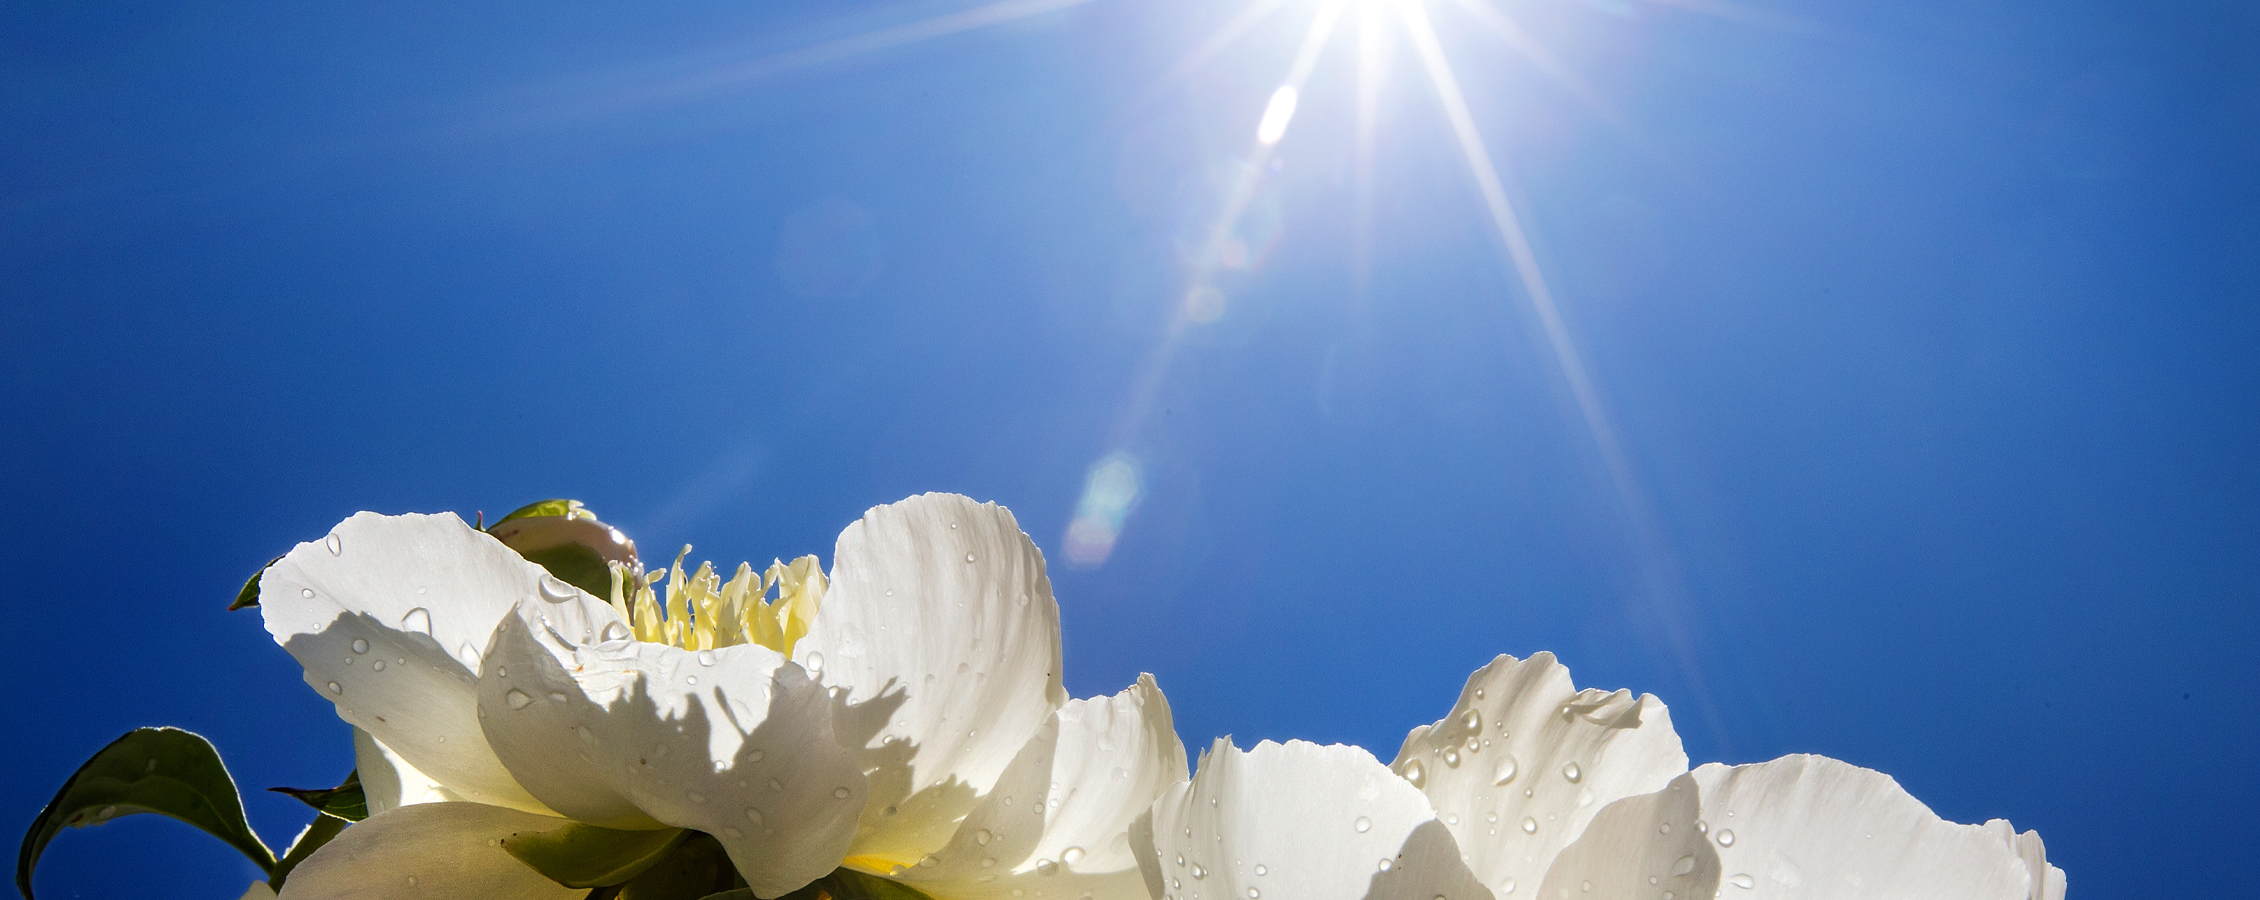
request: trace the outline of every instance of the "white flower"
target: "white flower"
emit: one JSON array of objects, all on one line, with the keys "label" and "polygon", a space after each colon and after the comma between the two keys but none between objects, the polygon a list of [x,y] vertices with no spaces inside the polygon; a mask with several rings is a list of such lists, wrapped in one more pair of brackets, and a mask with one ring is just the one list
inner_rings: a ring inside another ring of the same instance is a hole
[{"label": "white flower", "polygon": [[946,900],[992,896],[1143,898],[1124,832],[1164,786],[1185,778],[1184,756],[1163,697],[1147,677],[1116,696],[1069,702],[1061,685],[1058,615],[1040,554],[1004,508],[932,493],[872,510],[840,535],[829,584],[811,558],[722,582],[708,567],[686,576],[677,562],[663,603],[642,583],[602,600],[561,581],[455,516],[352,516],[322,540],[301,545],[264,573],[260,598],[269,629],[356,730],[356,756],[372,813],[292,872],[283,896],[580,897],[510,858],[500,841],[577,822],[619,830],[695,829],[715,838],[756,895],[779,897],[843,865],[907,882]]},{"label": "white flower", "polygon": [[1503,656],[1474,674],[1448,717],[1412,731],[1392,768],[1354,747],[1264,743],[1245,753],[1220,740],[1202,759],[1197,777],[1165,794],[1133,830],[1143,872],[1155,900],[1385,900],[1482,900],[1622,898],[1665,900],[1872,897],[2062,900],[2064,872],[2048,865],[2037,834],[2017,834],[2004,819],[1977,826],[1944,822],[1882,774],[1823,757],[1799,755],[1746,766],[1707,765],[1690,772],[1664,705],[1649,695],[1574,689],[1566,669],[1542,652],[1525,662]]}]

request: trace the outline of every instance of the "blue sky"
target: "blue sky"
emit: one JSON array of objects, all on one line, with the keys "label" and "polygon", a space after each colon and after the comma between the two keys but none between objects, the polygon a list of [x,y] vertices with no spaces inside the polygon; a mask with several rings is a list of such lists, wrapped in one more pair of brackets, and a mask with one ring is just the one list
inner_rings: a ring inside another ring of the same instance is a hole
[{"label": "blue sky", "polygon": [[[0,537],[17,558],[15,698],[0,735],[16,761],[0,801],[25,823],[82,758],[131,726],[174,723],[212,736],[247,787],[327,784],[351,765],[344,729],[250,614],[220,611],[250,571],[356,510],[502,512],[540,497],[580,497],[658,556],[685,542],[719,562],[819,553],[867,506],[934,489],[1006,503],[1052,559],[1072,692],[1090,696],[1155,672],[1186,738],[1345,740],[1391,756],[1406,729],[1444,715],[1466,674],[1499,653],[1557,652],[1582,684],[1657,693],[1697,762],[1819,752],[1889,772],[1946,818],[2038,828],[2077,896],[2226,894],[2245,880],[2260,639],[2260,177],[2260,15],[2249,4],[1845,3],[1494,0],[1553,63],[1537,65],[1457,0],[1427,0],[1435,31],[1593,392],[1589,415],[1513,264],[1416,46],[1395,23],[1366,40],[1347,14],[1318,54],[1285,137],[1266,151],[1254,130],[1321,4],[1289,0],[1211,57],[1187,61],[1242,4],[1100,0],[911,42],[977,3],[587,5],[11,4],[0,14]],[[235,896],[252,873],[216,841],[149,816],[61,837],[40,870],[43,896]],[[1070,563],[1068,534],[1095,465],[1137,485],[1112,546]],[[253,823],[281,842],[304,820],[293,800],[251,796]],[[1360,132],[1360,53],[1380,72]]]}]

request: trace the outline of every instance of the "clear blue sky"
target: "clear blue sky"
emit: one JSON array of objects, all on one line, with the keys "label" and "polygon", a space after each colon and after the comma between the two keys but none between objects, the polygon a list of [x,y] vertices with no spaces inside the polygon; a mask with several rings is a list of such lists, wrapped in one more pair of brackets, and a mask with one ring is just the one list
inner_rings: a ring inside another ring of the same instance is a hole
[{"label": "clear blue sky", "polygon": [[[820,553],[864,507],[932,489],[1008,504],[1053,560],[1072,692],[1090,696],[1154,671],[1193,746],[1215,735],[1357,742],[1386,757],[1493,654],[1557,651],[1582,684],[1657,693],[1698,762],[1819,752],[1889,772],[1945,817],[2040,829],[2076,896],[2229,896],[2249,881],[2260,614],[2260,11],[2248,3],[1791,3],[1778,0],[1496,0],[1563,80],[1453,0],[1427,0],[1437,35],[1593,388],[1589,418],[1512,265],[1416,45],[1394,24],[1364,47],[1383,63],[1360,141],[1359,19],[1346,16],[1316,58],[1284,140],[1260,157],[1254,131],[1320,4],[1291,0],[1198,66],[1182,64],[1242,6],[1181,0],[1102,0],[945,35],[968,0],[881,3],[385,4],[8,3],[0,12],[0,534],[15,570],[1,821],[24,823],[86,755],[131,726],[174,723],[211,735],[248,787],[328,784],[350,766],[345,728],[231,595],[262,562],[357,510],[499,512],[544,496],[580,497],[658,556],[687,541],[720,562]],[[59,838],[40,873],[45,897],[235,897],[252,872],[214,840],[149,816]],[[1069,566],[1067,533],[1095,463],[1127,459],[1140,492],[1103,564]],[[293,800],[253,792],[253,823],[281,842],[305,819]],[[1239,185],[1247,198],[1228,230],[1214,224]]]}]

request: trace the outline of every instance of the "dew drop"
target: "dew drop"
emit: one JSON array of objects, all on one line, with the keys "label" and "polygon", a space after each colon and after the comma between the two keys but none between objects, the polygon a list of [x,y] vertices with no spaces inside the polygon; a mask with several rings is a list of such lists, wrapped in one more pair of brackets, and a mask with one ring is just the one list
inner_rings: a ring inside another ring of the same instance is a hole
[{"label": "dew drop", "polygon": [[1266,866],[1262,864],[1259,864],[1254,867],[1254,874],[1258,876],[1264,876],[1268,874],[1268,870]]},{"label": "dew drop", "polygon": [[693,656],[700,665],[710,667],[715,664],[716,657],[712,650],[700,650]]},{"label": "dew drop", "polygon": [[844,787],[837,787],[832,793],[836,799],[846,799],[851,796],[851,792],[848,788]]},{"label": "dew drop", "polygon": [[553,702],[565,702],[568,698],[563,692],[549,692],[546,697]]},{"label": "dew drop", "polygon": [[1416,759],[1407,763],[1402,776],[1416,788],[1425,787],[1425,768],[1421,762]]},{"label": "dew drop", "polygon": [[1709,830],[1706,822],[1702,820],[1698,820],[1695,824],[1696,829],[1699,834],[1707,834]]},{"label": "dew drop", "polygon": [[1084,849],[1078,846],[1072,846],[1065,849],[1061,855],[1061,861],[1071,866],[1080,862],[1085,858],[1086,853]]},{"label": "dew drop", "polygon": [[1718,844],[1723,847],[1732,847],[1735,841],[1735,837],[1734,832],[1730,829],[1721,829],[1716,838]]},{"label": "dew drop", "polygon": [[1581,892],[1590,892],[1592,888],[1592,882],[1589,880],[1585,880],[1581,882]]},{"label": "dew drop", "polygon": [[368,642],[364,639],[357,638],[352,641],[351,646],[352,651],[356,654],[365,654],[369,648]]},{"label": "dew drop", "polygon": [[744,817],[750,822],[758,826],[764,823],[765,818],[761,811],[755,808],[749,807],[744,810]]},{"label": "dew drop", "polygon": [[337,681],[330,681],[326,686],[329,691],[334,695],[342,693],[342,687]]},{"label": "dew drop", "polygon": [[698,680],[696,676],[686,676],[686,684],[694,686],[698,684]]},{"label": "dew drop", "polygon": [[1359,833],[1365,833],[1371,830],[1372,824],[1370,817],[1361,816],[1354,821],[1353,826],[1354,830]]},{"label": "dew drop", "polygon": [[1206,869],[1196,862],[1191,868],[1192,875],[1197,880],[1204,879],[1206,874]]},{"label": "dew drop", "polygon": [[1667,822],[1659,824],[1659,833],[1664,834],[1669,834],[1672,828],[1671,824]]},{"label": "dew drop", "polygon": [[1393,860],[1389,858],[1382,858],[1378,863],[1377,869],[1381,872],[1388,872],[1392,870],[1394,866]]},{"label": "dew drop", "polygon": [[1674,876],[1685,876],[1693,872],[1695,865],[1695,861],[1693,855],[1686,855],[1676,861],[1671,872]]},{"label": "dew drop", "polygon": [[1756,885],[1755,879],[1751,875],[1739,873],[1730,877],[1729,882],[1737,887],[1747,889],[1753,889]]},{"label": "dew drop", "polygon": [[431,616],[428,610],[422,607],[417,607],[412,609],[404,615],[401,621],[402,627],[408,631],[430,635],[432,631]]},{"label": "dew drop", "polygon": [[1246,890],[1246,896],[1251,900],[1256,900],[1261,897],[1259,889],[1251,887]]},{"label": "dew drop", "polygon": [[301,594],[302,598],[311,599],[316,596],[316,592],[309,588],[302,588]]},{"label": "dew drop", "polygon": [[1535,834],[1537,830],[1538,826],[1537,822],[1534,817],[1526,816],[1521,824],[1522,830],[1527,834]]},{"label": "dew drop", "polygon": [[1597,794],[1589,787],[1587,788],[1581,788],[1576,798],[1577,805],[1581,808],[1587,808],[1597,801]]},{"label": "dew drop", "polygon": [[813,651],[808,654],[805,666],[806,670],[812,675],[817,675],[821,673],[825,664],[824,655],[819,651]]},{"label": "dew drop", "polygon": [[385,670],[387,664],[381,659],[374,660],[371,667],[373,671],[381,672]]},{"label": "dew drop", "polygon": [[519,689],[512,689],[505,696],[506,703],[511,710],[521,710],[532,702],[532,697]]},{"label": "dew drop", "polygon": [[1511,877],[1504,879],[1501,885],[1501,893],[1506,894],[1512,894],[1516,888],[1516,880]]},{"label": "dew drop", "polygon": [[980,867],[985,869],[994,867],[996,863],[995,858],[983,858],[980,863]]},{"label": "dew drop", "polygon": [[334,556],[340,556],[342,552],[342,545],[340,537],[336,533],[331,533],[325,539],[325,545],[328,551]]},{"label": "dew drop", "polygon": [[986,829],[980,829],[975,832],[974,838],[977,845],[985,846],[989,844],[993,838],[992,832]]},{"label": "dew drop", "polygon": [[606,624],[599,637],[601,643],[610,643],[629,640],[631,636],[631,632],[627,625],[616,620]]},{"label": "dew drop", "polygon": [[1518,771],[1518,763],[1513,755],[1503,753],[1501,758],[1495,769],[1494,776],[1494,784],[1501,786],[1508,784],[1514,779]]},{"label": "dew drop", "polygon": [[1662,900],[1675,900],[1675,894],[1671,891],[1665,891],[1662,896]]},{"label": "dew drop", "polygon": [[733,840],[741,839],[745,836],[742,831],[732,826],[724,826],[721,830],[724,836]]},{"label": "dew drop", "polygon": [[1572,783],[1577,783],[1581,781],[1583,772],[1575,761],[1565,764],[1562,771],[1565,778]]},{"label": "dew drop", "polygon": [[575,597],[576,591],[573,587],[553,575],[544,575],[540,580],[538,586],[539,593],[544,600],[551,603],[561,603],[571,600]]},{"label": "dew drop", "polygon": [[966,562],[970,564],[975,562],[975,554],[968,552],[965,558]]}]

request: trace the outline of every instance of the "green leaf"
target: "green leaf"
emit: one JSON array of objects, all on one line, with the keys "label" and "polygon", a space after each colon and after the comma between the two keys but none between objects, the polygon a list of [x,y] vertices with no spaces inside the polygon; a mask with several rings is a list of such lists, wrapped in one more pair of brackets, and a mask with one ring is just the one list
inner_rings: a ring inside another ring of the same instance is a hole
[{"label": "green leaf", "polygon": [[580,501],[564,499],[552,499],[535,502],[522,507],[497,520],[493,525],[499,525],[515,519],[540,516],[549,517],[569,517],[595,519],[595,514],[587,510]]},{"label": "green leaf", "polygon": [[356,769],[337,787],[322,789],[304,789],[273,786],[269,791],[289,795],[324,813],[349,822],[359,822],[368,816],[366,799]]},{"label": "green leaf", "polygon": [[283,558],[280,554],[270,560],[251,576],[240,590],[236,598],[227,609],[233,611],[257,606],[261,581],[264,571]]},{"label": "green leaf", "polygon": [[612,589],[612,578],[607,559],[595,550],[580,544],[562,544],[544,549],[522,552],[524,558],[541,566],[555,576],[599,598],[609,597]]},{"label": "green leaf", "polygon": [[779,900],[895,900],[933,900],[928,895],[905,884],[843,867]]},{"label": "green leaf", "polygon": [[212,745],[200,735],[170,727],[134,729],[96,753],[68,780],[30,826],[19,853],[17,885],[26,899],[31,900],[33,870],[46,845],[65,827],[87,827],[135,813],[156,813],[176,818],[225,841],[271,875],[277,862],[273,854],[248,825],[236,786]]},{"label": "green leaf", "polygon": [[707,895],[699,900],[758,900],[749,887],[730,890]]},{"label": "green leaf", "polygon": [[321,814],[301,832],[290,848],[276,864],[269,880],[269,887],[279,891],[291,871],[353,823],[333,815]]},{"label": "green leaf", "polygon": [[653,830],[615,830],[575,822],[554,830],[513,834],[503,840],[503,850],[550,879],[568,887],[590,888],[622,884],[651,868],[675,849],[687,833],[679,829]]}]

